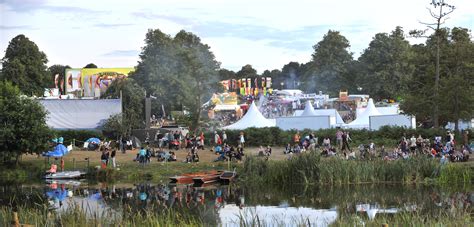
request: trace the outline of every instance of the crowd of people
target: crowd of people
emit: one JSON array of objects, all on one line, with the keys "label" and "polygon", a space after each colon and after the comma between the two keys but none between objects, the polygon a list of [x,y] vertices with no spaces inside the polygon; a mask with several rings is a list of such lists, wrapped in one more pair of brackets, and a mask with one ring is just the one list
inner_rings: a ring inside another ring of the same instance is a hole
[{"label": "crowd of people", "polygon": [[336,140],[334,144],[329,137],[324,137],[320,145],[317,137],[312,133],[302,137],[298,131],[294,136],[291,143],[287,144],[283,152],[291,158],[293,154],[296,154],[308,151],[315,151],[316,147],[324,157],[334,156],[338,156],[348,160],[353,159],[372,159],[381,158],[385,160],[407,159],[413,156],[422,155],[435,158],[440,158],[442,163],[449,162],[454,162],[467,161],[472,151],[468,143],[468,130],[463,135],[463,145],[457,146],[456,141],[452,132],[448,131],[444,139],[440,135],[431,140],[418,135],[416,138],[414,134],[409,138],[403,136],[391,152],[385,149],[385,145],[381,144],[377,145],[372,141],[367,144],[361,144],[357,147],[358,155],[355,150],[350,147],[352,140],[349,132],[339,129],[334,136]]}]

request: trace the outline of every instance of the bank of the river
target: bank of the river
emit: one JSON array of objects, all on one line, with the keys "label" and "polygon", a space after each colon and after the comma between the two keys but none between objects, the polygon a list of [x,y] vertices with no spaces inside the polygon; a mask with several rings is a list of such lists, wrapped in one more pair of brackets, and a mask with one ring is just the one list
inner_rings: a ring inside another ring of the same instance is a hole
[{"label": "bank of the river", "polygon": [[[117,154],[118,168],[112,168],[110,164],[106,170],[99,169],[100,163],[100,153],[88,151],[73,151],[64,158],[66,170],[77,169],[88,170],[90,180],[133,182],[140,180],[148,180],[156,182],[166,182],[170,176],[187,172],[202,171],[215,169],[224,170],[232,170],[236,168],[244,181],[271,184],[275,184],[279,187],[294,184],[337,184],[372,183],[394,182],[411,183],[461,183],[466,184],[474,182],[474,166],[472,161],[465,163],[451,163],[441,167],[438,159],[432,159],[423,157],[411,158],[407,160],[385,161],[378,159],[369,161],[353,160],[343,160],[339,158],[327,158],[311,154],[294,155],[290,161],[283,153],[282,148],[274,148],[274,152],[268,161],[262,158],[253,156],[258,152],[256,148],[248,148],[246,157],[244,162],[212,162],[218,156],[208,150],[200,151],[200,163],[169,162],[165,163],[152,159],[151,163],[143,166],[133,161],[137,151],[129,151],[125,154]],[[0,167],[2,174],[1,181],[22,182],[41,179],[41,175],[48,167],[45,158],[34,155],[25,155],[18,166],[4,166]],[[184,160],[187,153],[183,150],[177,151],[178,160]],[[50,162],[58,162],[60,161],[51,159]]]}]

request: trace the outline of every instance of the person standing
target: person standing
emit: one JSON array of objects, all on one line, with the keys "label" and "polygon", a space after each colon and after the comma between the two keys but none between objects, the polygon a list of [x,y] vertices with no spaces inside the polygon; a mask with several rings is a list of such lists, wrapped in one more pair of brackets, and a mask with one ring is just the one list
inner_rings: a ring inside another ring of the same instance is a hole
[{"label": "person standing", "polygon": [[417,141],[417,140],[413,134],[412,137],[410,139],[410,147],[411,153],[415,153],[417,144],[416,145]]},{"label": "person standing", "polygon": [[112,160],[112,164],[113,168],[116,168],[116,159],[115,158],[116,154],[116,150],[115,149],[113,150],[112,151],[110,156]]},{"label": "person standing", "polygon": [[215,145],[220,145],[221,143],[221,139],[218,133],[216,132],[218,131],[213,132],[215,133],[214,137],[214,141]]},{"label": "person standing", "polygon": [[199,137],[200,141],[200,145],[202,148],[203,151],[204,149],[204,141],[205,137],[204,139],[204,134],[202,131],[200,134],[200,139]]},{"label": "person standing", "polygon": [[223,143],[227,143],[227,136],[225,131],[223,131],[222,135],[222,139]]},{"label": "person standing", "polygon": [[341,150],[342,148],[342,142],[343,142],[342,138],[343,132],[339,129],[336,133],[336,143],[339,149]]},{"label": "person standing", "polygon": [[245,142],[244,132],[242,130],[240,133],[239,143],[243,149]]},{"label": "person standing", "polygon": [[349,133],[344,131],[342,135],[342,146],[341,151],[345,151],[346,149],[350,151],[351,151],[348,141],[351,140],[349,134]]}]

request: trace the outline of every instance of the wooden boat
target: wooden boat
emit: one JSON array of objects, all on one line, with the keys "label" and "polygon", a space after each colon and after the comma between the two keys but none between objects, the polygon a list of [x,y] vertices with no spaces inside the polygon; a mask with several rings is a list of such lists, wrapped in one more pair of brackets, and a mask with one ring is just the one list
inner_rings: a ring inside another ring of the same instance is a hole
[{"label": "wooden boat", "polygon": [[237,174],[234,169],[234,171],[226,171],[221,174],[220,177],[219,177],[222,182],[227,183],[233,181],[237,175]]},{"label": "wooden boat", "polygon": [[215,182],[220,180],[220,177],[222,173],[221,171],[216,172],[218,173],[209,174],[201,176],[195,177],[193,178],[194,184],[201,185],[201,184],[205,184]]},{"label": "wooden boat", "polygon": [[193,178],[210,175],[218,174],[222,173],[220,171],[212,170],[210,171],[204,172],[186,173],[178,176],[174,176],[169,178],[171,181],[170,183],[182,184],[190,184],[194,183]]},{"label": "wooden boat", "polygon": [[85,176],[85,172],[77,171],[65,171],[61,172],[53,173],[48,173],[43,177],[46,179],[72,179],[81,178]]}]

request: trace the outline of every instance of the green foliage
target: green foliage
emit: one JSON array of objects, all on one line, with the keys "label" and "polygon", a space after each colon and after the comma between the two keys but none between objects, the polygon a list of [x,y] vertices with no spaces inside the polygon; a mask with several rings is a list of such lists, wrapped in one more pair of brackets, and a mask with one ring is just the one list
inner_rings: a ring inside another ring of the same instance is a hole
[{"label": "green foliage", "polygon": [[19,156],[25,153],[34,154],[38,154],[47,150],[48,146],[47,142],[51,137],[52,133],[46,124],[46,112],[41,104],[35,100],[21,95],[19,88],[10,82],[4,81],[0,81],[0,123],[2,130],[0,130],[0,151],[3,161],[9,161],[14,157],[17,163]]},{"label": "green foliage", "polygon": [[216,60],[208,45],[202,44],[200,38],[193,34],[183,31],[179,32],[173,39],[156,28],[156,30],[151,30],[146,34],[145,45],[140,56],[141,59],[132,76],[148,93],[156,97],[159,102],[164,105],[165,109],[172,110],[188,110],[193,120],[193,126],[196,127],[200,119],[201,107],[204,102],[208,101],[214,91],[218,89],[218,74],[219,64]]},{"label": "green foliage", "polygon": [[98,68],[98,66],[93,63],[90,63],[85,66],[82,68]]},{"label": "green foliage", "polygon": [[14,85],[18,86],[23,94],[30,95],[43,96],[44,88],[53,86],[52,80],[53,81],[47,72],[46,68],[47,58],[45,54],[41,52],[36,44],[23,35],[18,35],[11,40],[6,50],[5,55],[2,60],[2,73],[0,80],[4,80],[11,81]]},{"label": "green foliage", "polygon": [[244,66],[242,66],[241,70],[236,73],[237,78],[253,78],[258,77],[257,71],[251,66],[253,65],[248,64]]},{"label": "green foliage", "polygon": [[101,139],[103,139],[103,135],[100,131],[86,130],[58,130],[54,132],[55,137],[63,137],[64,139],[64,144],[68,145],[69,144],[73,143],[74,141],[76,142],[76,146],[82,145],[81,141],[82,142],[84,142],[88,139],[93,137]]},{"label": "green foliage", "polygon": [[385,33],[377,33],[369,45],[369,46],[358,59],[362,67],[358,79],[359,85],[370,95],[377,100],[380,99],[392,98],[394,99],[404,92],[404,82],[413,72],[414,65],[410,61],[411,55],[411,47],[407,40],[405,40],[403,31],[401,27],[397,26],[395,30],[390,35]]},{"label": "green foliage", "polygon": [[107,88],[106,92],[102,96],[102,98],[120,98],[120,94],[122,93],[123,114],[119,116],[115,116],[110,118],[104,126],[104,131],[111,133],[118,133],[118,135],[112,135],[113,137],[129,135],[132,129],[142,128],[144,125],[144,101],[145,93],[144,89],[137,84],[131,77],[126,79],[118,79],[113,81],[111,85]]},{"label": "green foliage", "polygon": [[305,80],[312,81],[308,85],[313,84],[314,88],[306,90],[322,91],[327,94],[335,96],[339,91],[341,89],[349,89],[355,85],[350,83],[352,75],[348,71],[348,65],[353,61],[352,53],[348,51],[350,45],[348,40],[337,31],[329,30],[320,42],[313,46],[314,52],[312,55],[312,60],[310,63],[309,69],[305,76]]},{"label": "green foliage", "polygon": [[[454,28],[450,31],[449,29],[441,29],[429,37],[425,45],[414,45],[413,50],[415,55],[412,59],[413,63],[416,67],[412,76],[410,76],[406,82],[407,91],[403,96],[403,101],[400,107],[408,114],[416,115],[417,119],[433,121],[434,117],[433,106],[438,105],[439,107],[440,121],[442,125],[448,121],[457,122],[458,119],[470,119],[474,114],[474,96],[472,95],[474,91],[474,42],[468,38],[470,35],[468,30],[463,28]],[[440,58],[440,84],[439,89],[440,95],[436,97],[434,92],[435,82],[433,75],[435,74],[437,40],[439,37],[441,55]]]}]

